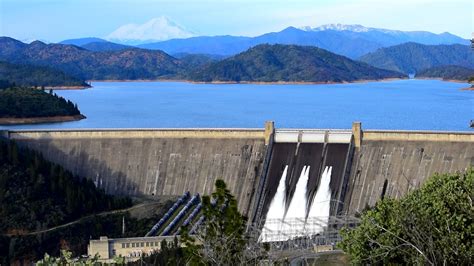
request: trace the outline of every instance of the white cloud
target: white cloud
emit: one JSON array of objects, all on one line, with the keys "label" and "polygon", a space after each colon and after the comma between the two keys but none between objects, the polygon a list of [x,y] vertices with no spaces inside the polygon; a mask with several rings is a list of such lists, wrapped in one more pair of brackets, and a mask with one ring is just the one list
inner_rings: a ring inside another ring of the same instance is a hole
[{"label": "white cloud", "polygon": [[143,24],[127,24],[120,27],[105,37],[106,39],[117,42],[134,44],[157,41],[162,41],[177,38],[186,38],[194,36],[195,34],[174,22],[167,17],[161,16],[150,20]]}]

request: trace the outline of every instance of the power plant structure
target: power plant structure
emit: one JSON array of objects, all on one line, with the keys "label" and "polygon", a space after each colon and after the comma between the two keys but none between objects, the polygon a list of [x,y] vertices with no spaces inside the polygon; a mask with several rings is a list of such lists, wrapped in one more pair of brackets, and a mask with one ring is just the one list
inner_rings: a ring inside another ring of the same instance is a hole
[{"label": "power plant structure", "polygon": [[418,187],[432,174],[462,171],[474,165],[474,132],[405,131],[385,130],[363,130],[360,122],[355,122],[349,130],[301,129],[275,129],[273,122],[267,122],[264,129],[126,129],[22,130],[0,131],[2,137],[13,140],[20,145],[41,152],[45,158],[61,165],[79,177],[92,179],[96,185],[111,194],[153,198],[168,195],[182,196],[145,236],[172,236],[178,234],[180,226],[185,225],[196,230],[203,218],[200,195],[211,195],[216,179],[223,179],[237,200],[240,212],[248,218],[249,227],[257,227],[259,241],[282,246],[296,240],[300,246],[306,243],[326,245],[337,241],[340,226],[357,224],[355,215],[384,197],[398,198]]}]

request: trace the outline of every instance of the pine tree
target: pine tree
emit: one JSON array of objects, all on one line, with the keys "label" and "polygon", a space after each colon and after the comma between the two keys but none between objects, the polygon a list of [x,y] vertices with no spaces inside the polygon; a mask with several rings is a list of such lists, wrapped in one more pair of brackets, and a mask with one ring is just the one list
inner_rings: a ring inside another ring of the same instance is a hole
[{"label": "pine tree", "polygon": [[245,235],[245,219],[239,212],[237,206],[237,201],[227,188],[224,180],[217,180],[215,184],[215,191],[212,195],[212,198],[207,196],[202,196],[203,212],[205,219],[200,229],[196,235],[192,237],[189,236],[185,228],[182,232],[182,241],[186,247],[185,251],[190,262],[199,265],[231,265],[240,264],[244,259],[243,257],[246,244]]}]

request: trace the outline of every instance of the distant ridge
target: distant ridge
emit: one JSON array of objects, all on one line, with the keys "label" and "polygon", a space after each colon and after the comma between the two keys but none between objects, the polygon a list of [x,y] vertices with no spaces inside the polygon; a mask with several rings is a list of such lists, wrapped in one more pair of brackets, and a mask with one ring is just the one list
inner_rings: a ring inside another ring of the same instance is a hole
[{"label": "distant ridge", "polygon": [[86,38],[69,39],[59,42],[59,44],[63,44],[80,46],[85,45],[90,43],[107,42],[106,40],[100,38],[94,37],[84,37]]},{"label": "distant ridge", "polygon": [[453,44],[451,45],[425,45],[417,43],[407,43],[380,49],[376,51],[365,55],[360,58],[360,60],[376,67],[400,72],[408,74],[411,73],[416,73],[422,70],[438,66],[453,65],[470,68],[474,68],[474,54],[468,45]]},{"label": "distant ridge", "polygon": [[417,73],[416,77],[429,78],[440,78],[444,80],[451,80],[464,81],[468,82],[469,78],[474,77],[474,69],[460,66],[447,65],[445,66],[439,66],[426,69],[422,70]]},{"label": "distant ridge", "polygon": [[294,28],[296,27],[289,27],[281,31],[268,33],[255,37],[229,36],[204,36],[181,39],[176,39],[139,45],[141,48],[162,50],[170,54],[183,53],[208,54],[216,54],[230,56],[244,51],[254,46],[261,44],[287,44],[316,46],[354,59],[383,47],[396,45],[407,42],[415,42],[423,44],[435,45],[442,44],[463,44],[468,45],[469,41],[449,33],[436,34],[424,31],[402,31],[372,28],[365,27],[361,25],[330,24],[314,28],[310,27]]},{"label": "distant ridge", "polygon": [[271,45],[265,44],[254,47],[247,51],[215,63],[189,74],[188,78],[193,81],[212,82],[324,82],[349,82],[361,80],[376,80],[388,78],[403,78],[406,76],[397,72],[378,69],[363,63],[357,62],[343,56],[337,55],[323,49],[307,46],[285,45]]}]

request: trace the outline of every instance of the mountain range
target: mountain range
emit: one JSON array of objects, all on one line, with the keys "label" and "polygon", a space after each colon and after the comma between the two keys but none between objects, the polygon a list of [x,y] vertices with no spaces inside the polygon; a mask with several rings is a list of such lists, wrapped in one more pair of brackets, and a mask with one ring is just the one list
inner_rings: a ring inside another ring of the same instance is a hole
[{"label": "mountain range", "polygon": [[[136,45],[137,47],[156,50],[161,50],[169,54],[187,53],[194,54],[213,54],[227,56],[231,56],[244,51],[254,46],[261,44],[291,44],[298,45],[315,46],[355,59],[363,55],[381,48],[409,42],[416,42],[422,44],[434,45],[443,44],[461,44],[468,45],[470,41],[449,33],[437,34],[425,31],[402,31],[372,28],[356,25],[329,24],[314,28],[308,27],[297,28],[293,27],[289,27],[281,31],[268,33],[255,37],[233,36],[228,35],[222,36],[199,36],[187,38],[182,37],[173,39]],[[80,46],[85,45],[81,42],[71,43]]]},{"label": "mountain range", "polygon": [[246,50],[251,47],[261,44],[287,44],[315,46],[352,58],[357,58],[367,53],[374,51],[379,48],[395,45],[407,42],[414,42],[433,45],[440,44],[469,44],[469,41],[448,33],[436,34],[423,31],[404,32],[383,29],[367,28],[360,26],[355,26],[328,25],[316,28],[300,28],[290,27],[278,32],[267,33],[256,37],[224,36],[215,36],[211,37],[205,36],[182,39],[176,39],[165,41],[139,45],[139,47],[149,49],[159,49],[171,54],[186,52],[187,53],[196,53],[229,55],[233,55]]},{"label": "mountain range", "polygon": [[[411,42],[377,49],[355,60],[319,47],[312,45],[272,44],[261,44],[253,46],[249,49],[232,56],[226,56],[211,54],[180,53],[168,54],[160,50],[145,49],[110,42],[103,39],[92,38],[63,41],[63,44],[48,44],[38,41],[27,44],[8,37],[0,37],[0,60],[13,64],[48,67],[64,74],[66,79],[89,80],[185,79],[199,81],[227,81],[238,82],[242,81],[271,82],[285,81],[292,82],[341,82],[365,79],[380,79],[390,77],[400,77],[434,67],[451,65],[474,69],[474,58],[469,46],[460,44],[426,45]],[[326,29],[304,29],[288,28],[285,34],[301,41],[301,30],[309,36],[316,32],[331,34],[336,31]],[[238,44],[232,41],[234,36],[220,36],[220,43],[227,43],[227,49],[233,49],[237,52]],[[265,38],[285,42],[289,39],[278,39],[282,32],[267,34]],[[203,45],[209,37],[194,37],[196,46]],[[351,29],[356,33],[374,31],[360,26]],[[451,67],[446,72],[455,77],[456,71],[461,69]],[[356,47],[357,41],[347,41],[347,48]],[[437,70],[430,73],[436,75],[444,72]],[[189,38],[175,41],[189,42]],[[338,26],[344,31],[348,31],[346,27]],[[219,45],[210,50],[216,52]],[[243,41],[246,37],[236,37]],[[310,42],[311,38],[307,37],[306,41]],[[42,74],[37,76],[48,76]],[[342,45],[337,49],[342,49]]]},{"label": "mountain range", "polygon": [[125,79],[155,79],[159,77],[164,77],[177,74],[181,69],[181,61],[161,51],[156,51],[134,48],[115,51],[91,51],[74,45],[54,44],[46,44],[39,41],[32,42],[31,44],[25,44],[14,39],[6,37],[0,37],[0,60],[6,61],[11,63],[53,67],[75,77],[88,80]]},{"label": "mountain range", "polygon": [[62,44],[47,44],[37,41],[27,44],[8,37],[0,37],[0,59],[10,63],[52,67],[69,75],[84,80],[184,79],[196,81],[255,81],[326,82],[340,82],[367,79],[378,79],[390,77],[402,77],[404,74],[378,69],[370,66],[330,52],[323,49],[309,46],[281,45],[259,45],[247,51],[227,59],[201,54],[180,54],[173,57],[160,50],[149,50],[132,47],[114,51],[92,51],[74,45]]}]

